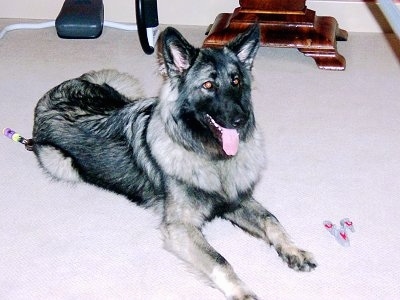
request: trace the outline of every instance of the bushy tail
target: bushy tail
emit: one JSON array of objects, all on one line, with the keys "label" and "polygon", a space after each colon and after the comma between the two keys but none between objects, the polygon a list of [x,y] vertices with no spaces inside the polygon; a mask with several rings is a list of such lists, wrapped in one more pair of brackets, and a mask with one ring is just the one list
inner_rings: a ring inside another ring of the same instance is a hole
[{"label": "bushy tail", "polygon": [[126,73],[121,73],[115,70],[103,70],[99,71],[93,71],[85,74],[81,76],[81,78],[90,82],[101,85],[106,84],[114,89],[129,99],[133,100],[145,97],[144,96],[144,93],[140,84],[138,80],[132,76]]}]

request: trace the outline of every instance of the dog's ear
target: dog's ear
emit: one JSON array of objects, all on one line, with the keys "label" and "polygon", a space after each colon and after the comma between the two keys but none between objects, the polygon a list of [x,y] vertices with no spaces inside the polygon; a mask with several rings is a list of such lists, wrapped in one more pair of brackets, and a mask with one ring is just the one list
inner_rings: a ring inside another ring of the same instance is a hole
[{"label": "dog's ear", "polygon": [[167,27],[164,31],[161,38],[159,53],[162,57],[159,57],[160,63],[163,64],[161,68],[169,77],[180,76],[188,69],[189,69],[198,53],[198,50],[194,47],[175,29],[171,27]]},{"label": "dog's ear", "polygon": [[257,23],[253,25],[247,30],[243,33],[239,35],[225,46],[234,52],[242,63],[243,63],[250,71],[253,65],[253,62],[260,44],[260,31],[259,24]]}]

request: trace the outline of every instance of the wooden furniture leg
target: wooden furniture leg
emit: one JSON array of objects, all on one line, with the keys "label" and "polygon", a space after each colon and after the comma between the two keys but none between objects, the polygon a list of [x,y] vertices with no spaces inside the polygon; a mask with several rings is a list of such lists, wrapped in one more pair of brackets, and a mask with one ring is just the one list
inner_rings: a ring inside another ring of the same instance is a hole
[{"label": "wooden furniture leg", "polygon": [[315,11],[308,9],[305,4],[305,0],[239,0],[240,7],[236,8],[233,13],[223,13],[218,15],[207,37],[204,42],[203,46],[208,47],[220,47],[240,33],[244,31],[255,22],[260,23],[261,33],[261,45],[273,47],[289,47],[296,48],[307,56],[312,57],[315,61],[319,68],[330,70],[344,70],[346,65],[345,58],[337,52],[337,41],[343,41],[347,40],[348,35],[346,31],[339,28],[338,24],[335,18],[326,16],[316,16]]}]

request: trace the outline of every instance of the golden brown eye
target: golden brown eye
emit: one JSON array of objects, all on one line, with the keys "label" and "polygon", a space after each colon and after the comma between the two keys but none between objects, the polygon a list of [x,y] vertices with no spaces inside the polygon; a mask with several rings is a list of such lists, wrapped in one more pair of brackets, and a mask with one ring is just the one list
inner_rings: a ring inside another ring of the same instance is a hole
[{"label": "golden brown eye", "polygon": [[233,86],[238,86],[240,83],[240,79],[238,77],[234,77],[236,78],[233,78],[232,83]]},{"label": "golden brown eye", "polygon": [[204,89],[211,89],[215,86],[214,85],[211,81],[207,81],[202,84],[204,85],[202,85]]}]

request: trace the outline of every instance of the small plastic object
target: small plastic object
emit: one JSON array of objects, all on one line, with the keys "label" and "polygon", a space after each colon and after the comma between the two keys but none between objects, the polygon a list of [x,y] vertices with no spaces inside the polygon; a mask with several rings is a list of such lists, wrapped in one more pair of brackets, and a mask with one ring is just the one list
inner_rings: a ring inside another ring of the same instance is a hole
[{"label": "small plastic object", "polygon": [[349,229],[351,232],[355,232],[354,226],[352,221],[348,218],[345,218],[340,221],[340,227],[338,227],[330,221],[324,221],[323,224],[326,229],[330,233],[334,236],[338,243],[345,247],[349,247],[350,245],[350,241],[347,230],[348,231]]},{"label": "small plastic object", "polygon": [[5,136],[14,141],[22,144],[25,145],[26,150],[31,151],[33,150],[33,140],[31,139],[25,139],[24,137],[17,133],[13,130],[9,128],[4,128],[3,131],[4,136]]}]

